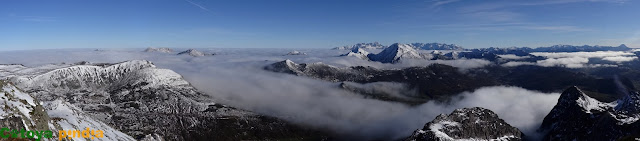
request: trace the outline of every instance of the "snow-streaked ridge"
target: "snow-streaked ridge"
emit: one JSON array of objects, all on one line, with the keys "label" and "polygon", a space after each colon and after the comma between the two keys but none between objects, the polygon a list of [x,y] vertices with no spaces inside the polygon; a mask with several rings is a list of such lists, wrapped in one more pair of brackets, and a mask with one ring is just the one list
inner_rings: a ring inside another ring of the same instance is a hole
[{"label": "snow-streaked ridge", "polygon": [[395,63],[400,61],[403,59],[424,59],[425,57],[421,55],[411,46],[407,44],[400,44],[396,43],[388,47],[379,53],[377,54],[373,54],[368,56],[370,60],[385,63]]},{"label": "snow-streaked ridge", "polygon": [[56,69],[40,75],[29,77],[30,76],[13,78],[14,82],[17,82],[18,86],[27,88],[38,87],[47,89],[48,88],[71,87],[92,87],[99,88],[106,84],[118,83],[124,81],[134,81],[134,83],[145,82],[151,82],[151,86],[156,85],[185,85],[189,82],[184,81],[179,74],[167,69],[159,69],[149,61],[143,60],[133,60],[106,66],[82,65]]}]

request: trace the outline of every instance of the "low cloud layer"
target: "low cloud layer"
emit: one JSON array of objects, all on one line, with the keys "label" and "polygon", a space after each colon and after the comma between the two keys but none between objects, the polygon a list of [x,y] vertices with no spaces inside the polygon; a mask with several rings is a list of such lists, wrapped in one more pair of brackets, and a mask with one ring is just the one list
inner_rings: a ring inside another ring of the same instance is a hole
[{"label": "low cloud layer", "polygon": [[[552,67],[557,66],[571,68],[601,67],[615,67],[617,63],[619,63],[637,60],[637,56],[633,53],[629,52],[617,51],[598,51],[596,52],[540,52],[530,53],[533,55],[540,56],[548,58],[547,59],[534,62],[526,62],[514,61],[508,62],[502,65],[506,67],[512,67],[522,65],[535,65],[547,67]],[[608,64],[593,63],[589,60],[593,58],[600,59],[607,61],[612,62]]]},{"label": "low cloud layer", "polygon": [[505,55],[498,55],[500,58],[507,59],[517,60],[531,58],[530,56],[517,56],[513,54],[507,54]]},{"label": "low cloud layer", "polygon": [[[335,65],[349,66],[366,64],[382,68],[404,67],[413,65],[424,66],[424,62],[404,62],[407,64],[384,64],[373,62],[351,60],[356,58],[334,57],[342,53],[334,50],[300,50],[310,55],[281,56],[292,50],[282,49],[212,49],[203,51],[219,54],[215,56],[202,57],[178,56],[174,54],[158,53],[145,53],[140,50],[118,50],[98,51],[77,49],[75,50],[49,50],[0,52],[0,63],[20,63],[29,66],[46,64],[51,63],[89,61],[94,62],[117,62],[135,59],[143,59],[153,61],[158,67],[171,69],[181,74],[198,89],[213,96],[217,102],[284,119],[291,122],[323,129],[330,129],[343,135],[361,139],[398,139],[409,135],[440,114],[449,113],[458,108],[479,106],[491,109],[507,122],[523,131],[529,136],[535,136],[535,130],[556,102],[560,94],[554,93],[542,93],[515,87],[486,87],[470,92],[465,92],[456,97],[448,104],[430,102],[417,106],[408,106],[404,104],[364,98],[363,96],[338,88],[338,84],[299,76],[261,70],[263,66],[286,59],[290,59],[299,63],[320,62]],[[484,60],[467,60],[463,61],[442,61],[438,63],[463,66],[484,65]],[[376,85],[386,85],[384,82]]]},{"label": "low cloud layer", "polygon": [[616,56],[625,56],[636,55],[634,54],[629,52],[617,51],[598,51],[594,52],[537,52],[531,53],[532,55],[541,56],[549,58],[562,58],[573,57],[592,58],[614,57]]}]

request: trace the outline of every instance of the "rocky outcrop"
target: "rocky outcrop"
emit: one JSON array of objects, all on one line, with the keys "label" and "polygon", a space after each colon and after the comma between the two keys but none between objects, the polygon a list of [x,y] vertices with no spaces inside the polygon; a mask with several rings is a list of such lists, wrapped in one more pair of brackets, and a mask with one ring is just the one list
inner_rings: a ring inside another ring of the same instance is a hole
[{"label": "rocky outcrop", "polygon": [[442,114],[438,116],[432,121],[428,123],[421,129],[415,131],[407,140],[410,141],[442,141],[465,140],[509,140],[511,141],[522,140],[523,134],[520,130],[510,125],[498,117],[499,116],[490,110],[479,107],[472,108],[455,109],[451,114]]}]

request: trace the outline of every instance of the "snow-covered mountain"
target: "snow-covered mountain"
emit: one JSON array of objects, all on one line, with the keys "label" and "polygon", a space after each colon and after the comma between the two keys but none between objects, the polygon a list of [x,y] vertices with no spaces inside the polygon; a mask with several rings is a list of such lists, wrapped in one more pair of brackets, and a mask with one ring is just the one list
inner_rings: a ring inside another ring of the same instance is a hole
[{"label": "snow-covered mountain", "polygon": [[355,48],[353,49],[348,53],[340,55],[343,56],[347,56],[356,57],[360,59],[367,60],[369,60],[368,56],[370,53],[361,48]]},{"label": "snow-covered mountain", "polygon": [[473,108],[468,108],[456,109],[450,114],[442,114],[438,116],[432,121],[428,123],[422,129],[416,130],[406,141],[443,141],[466,140],[492,140],[507,141],[522,140],[523,134],[520,130],[510,125],[500,118],[493,111],[479,107],[475,107]]},{"label": "snow-covered mountain", "polygon": [[[136,139],[151,138],[161,138],[167,140],[226,140],[291,138],[306,137],[319,134],[307,133],[309,131],[276,119],[222,105],[214,102],[212,97],[202,93],[193,87],[178,74],[170,70],[156,68],[153,63],[143,60],[135,60],[112,64],[102,64],[80,63],[82,65],[74,65],[58,67],[48,67],[41,69],[35,69],[17,65],[0,68],[12,69],[8,71],[3,70],[5,76],[19,88],[29,93],[45,103],[44,107],[55,113],[48,114],[52,117],[68,118],[69,120],[59,121],[61,125],[91,125],[97,129],[108,129],[100,126],[107,125]],[[55,68],[48,71],[38,71],[31,73],[35,70],[46,70],[50,68]],[[62,117],[65,115],[77,115],[74,117]],[[265,137],[260,135],[270,135]]]},{"label": "snow-covered mountain", "polygon": [[419,53],[410,45],[406,44],[402,44],[396,43],[384,49],[384,50],[377,54],[372,54],[368,55],[369,60],[374,61],[376,61],[384,63],[395,63],[400,61],[404,59],[423,59],[427,58]]},{"label": "snow-covered mountain", "polygon": [[[89,117],[78,108],[61,99],[59,99],[52,101],[40,101],[29,94],[16,87],[9,82],[4,81],[0,81],[1,93],[4,93],[0,97],[0,104],[4,105],[3,110],[0,111],[0,126],[12,129],[21,129],[42,131],[45,130],[49,130],[54,132],[54,138],[58,137],[57,130],[84,130],[86,127],[94,130],[102,130],[104,133],[104,140],[135,140],[134,138],[121,132],[102,122]],[[83,138],[72,138],[72,140],[86,140]]]},{"label": "snow-covered mountain", "polygon": [[640,93],[632,91],[627,92],[625,97],[613,102],[603,102],[590,97],[577,87],[574,86],[569,88],[562,93],[556,105],[552,110],[545,118],[539,130],[547,133],[544,140],[618,140],[627,138],[640,136],[640,122],[637,121],[640,119]]},{"label": "snow-covered mountain", "polygon": [[416,49],[427,50],[456,50],[460,51],[465,49],[463,47],[453,44],[433,43],[411,43],[409,45]]},{"label": "snow-covered mountain", "polygon": [[158,52],[165,53],[169,53],[173,52],[173,50],[169,48],[157,48],[149,47],[142,52]]},{"label": "snow-covered mountain", "polygon": [[[454,44],[433,43],[409,43],[411,44],[406,44],[408,45],[415,49],[420,50],[465,50],[462,47]],[[387,47],[377,42],[372,42],[374,43],[360,43],[353,45],[338,47],[333,48],[333,49],[342,50],[352,50],[357,48],[368,49],[383,49]]]},{"label": "snow-covered mountain", "polygon": [[332,48],[335,50],[351,50],[359,48],[366,49],[382,49],[387,47],[377,42],[372,42],[374,43],[360,43],[353,45],[338,47]]},{"label": "snow-covered mountain", "polygon": [[216,54],[201,52],[203,51],[199,51],[195,49],[189,49],[187,50],[186,50],[177,54],[178,55],[189,55],[194,57],[209,56],[215,55]]}]

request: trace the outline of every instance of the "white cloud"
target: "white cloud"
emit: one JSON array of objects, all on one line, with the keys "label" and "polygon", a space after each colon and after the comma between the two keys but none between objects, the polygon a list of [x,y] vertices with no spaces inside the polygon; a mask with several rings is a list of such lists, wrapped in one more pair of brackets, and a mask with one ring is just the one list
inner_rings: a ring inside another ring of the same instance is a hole
[{"label": "white cloud", "polygon": [[510,61],[512,62],[508,62],[501,65],[504,67],[513,67],[523,65],[536,65],[536,63],[532,62],[526,62],[514,61]]},{"label": "white cloud", "polygon": [[538,56],[546,57],[547,59],[535,62],[525,62],[513,61],[502,64],[502,66],[509,67],[513,67],[523,65],[535,65],[547,67],[552,67],[557,66],[571,68],[599,67],[614,67],[618,65],[610,64],[590,64],[589,58],[600,58],[604,60],[613,62],[618,63],[632,61],[638,58],[634,54],[630,52],[616,51],[599,51],[595,52],[535,52],[530,54]]},{"label": "white cloud", "polygon": [[605,60],[615,62],[624,62],[631,61],[635,59],[639,59],[635,56],[615,56],[611,57],[604,57],[603,60]]},{"label": "white cloud", "polygon": [[547,67],[558,66],[564,66],[568,68],[581,68],[585,66],[589,61],[589,59],[588,58],[578,57],[573,57],[569,58],[550,58],[545,60],[537,61],[536,63],[541,66]]},{"label": "white cloud", "polygon": [[506,59],[510,59],[517,60],[530,58],[530,56],[517,56],[513,54],[508,54],[504,55],[497,55],[500,57]]},{"label": "white cloud", "polygon": [[623,56],[634,55],[633,53],[620,51],[598,51],[596,52],[537,52],[531,53],[532,55],[541,56],[549,58],[561,58],[574,57],[593,58],[613,57],[616,56]]}]

